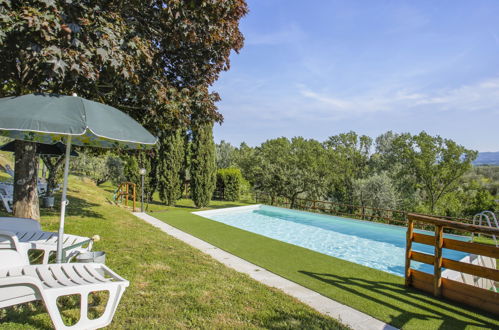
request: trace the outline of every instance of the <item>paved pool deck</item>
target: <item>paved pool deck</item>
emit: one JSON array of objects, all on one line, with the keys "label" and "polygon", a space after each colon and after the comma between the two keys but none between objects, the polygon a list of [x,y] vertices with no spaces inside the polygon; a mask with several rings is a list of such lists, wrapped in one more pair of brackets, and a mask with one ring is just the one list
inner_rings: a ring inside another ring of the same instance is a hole
[{"label": "paved pool deck", "polygon": [[148,223],[158,228],[169,235],[184,242],[208,255],[227,266],[237,271],[248,275],[252,278],[268,286],[276,288],[295,298],[323,314],[338,320],[356,330],[376,330],[380,329],[393,330],[398,329],[394,327],[348,306],[339,303],[316,292],[284,278],[214,246],[202,240],[171,226],[164,222],[145,213],[135,212],[134,215]]}]

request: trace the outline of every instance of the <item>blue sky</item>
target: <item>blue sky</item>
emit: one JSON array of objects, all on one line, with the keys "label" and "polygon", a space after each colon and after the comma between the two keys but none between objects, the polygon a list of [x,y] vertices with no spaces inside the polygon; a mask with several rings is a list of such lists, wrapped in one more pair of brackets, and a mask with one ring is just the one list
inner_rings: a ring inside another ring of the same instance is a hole
[{"label": "blue sky", "polygon": [[454,140],[467,147],[482,151],[499,151],[499,0],[449,1],[383,1],[379,0],[349,1],[247,0],[251,12],[241,21],[241,29],[246,39],[245,46],[240,53],[231,55],[231,71],[224,72],[213,87],[223,97],[218,106],[225,119],[223,124],[215,128],[215,141],[226,140],[237,146],[243,141],[253,146],[271,138],[301,136],[323,140],[332,135],[351,130],[374,137],[386,131],[418,133],[422,130]]}]

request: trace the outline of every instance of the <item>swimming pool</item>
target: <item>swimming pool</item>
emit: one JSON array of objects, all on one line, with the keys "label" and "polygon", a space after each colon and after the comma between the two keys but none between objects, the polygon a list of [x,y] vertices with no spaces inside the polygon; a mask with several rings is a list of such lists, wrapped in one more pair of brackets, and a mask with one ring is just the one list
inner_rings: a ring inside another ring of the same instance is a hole
[{"label": "swimming pool", "polygon": [[[280,208],[263,205],[248,206],[206,211],[194,212],[194,214],[235,227],[281,241],[309,249],[321,253],[394,274],[404,277],[405,257],[406,228],[397,226],[300,211]],[[444,257],[460,261],[467,254],[458,251],[443,249]],[[414,242],[412,250],[433,254],[433,247]],[[433,272],[433,266],[411,261],[412,268],[431,273]],[[454,235],[445,235],[454,239],[468,240],[468,238]],[[432,236],[432,232],[418,231]]]}]

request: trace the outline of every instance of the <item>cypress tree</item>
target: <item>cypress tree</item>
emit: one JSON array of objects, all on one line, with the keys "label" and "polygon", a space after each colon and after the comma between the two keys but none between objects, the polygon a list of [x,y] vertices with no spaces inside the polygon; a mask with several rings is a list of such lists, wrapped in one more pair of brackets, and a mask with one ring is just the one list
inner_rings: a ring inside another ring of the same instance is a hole
[{"label": "cypress tree", "polygon": [[192,129],[192,149],[190,173],[191,175],[191,197],[197,207],[199,208],[208,206],[213,194],[215,188],[216,180],[215,146],[213,138],[213,123],[205,123],[207,124],[202,124]]},{"label": "cypress tree", "polygon": [[184,140],[183,131],[179,129],[163,132],[160,137],[158,155],[158,166],[157,170],[158,174],[158,188],[161,201],[168,205],[175,205],[176,201],[181,197],[182,188],[181,173],[184,161]]}]

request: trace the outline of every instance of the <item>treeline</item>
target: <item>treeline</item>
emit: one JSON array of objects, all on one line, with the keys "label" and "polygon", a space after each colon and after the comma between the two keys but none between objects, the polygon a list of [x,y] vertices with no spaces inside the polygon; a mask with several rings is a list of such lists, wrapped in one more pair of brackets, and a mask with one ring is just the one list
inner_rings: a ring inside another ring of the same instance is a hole
[{"label": "treeline", "polygon": [[[145,185],[144,197],[146,201],[151,202],[154,194],[158,193],[160,201],[166,205],[174,205],[186,193],[194,202],[197,207],[207,207],[216,192],[222,199],[233,200],[239,199],[241,188],[245,182],[239,170],[221,171],[217,174],[215,158],[215,145],[213,137],[213,123],[208,121],[197,125],[192,125],[187,128],[165,130],[159,133],[159,144],[155,149],[144,151],[131,151],[121,150],[104,152],[100,150],[89,148],[77,148],[79,155],[71,160],[71,173],[91,178],[97,185],[109,181],[116,185],[126,181],[135,183],[140,188],[142,179],[140,173],[140,169],[145,169],[146,173],[144,177]],[[43,159],[48,171],[47,179],[49,187],[54,187],[62,180],[62,167],[64,156],[51,159]]]},{"label": "treeline", "polygon": [[399,134],[388,131],[375,139],[352,132],[335,135],[322,142],[300,137],[271,139],[254,148],[243,143],[237,148],[224,141],[216,146],[218,168],[236,167],[240,169],[245,179],[249,181],[254,191],[267,194],[272,198],[284,197],[290,200],[292,208],[298,198],[325,200],[349,204],[450,216],[468,216],[484,210],[497,210],[497,204],[494,200],[498,196],[499,178],[499,167],[473,167],[471,163],[477,156],[477,152],[467,149],[451,140],[421,132],[418,136],[407,133]]}]

